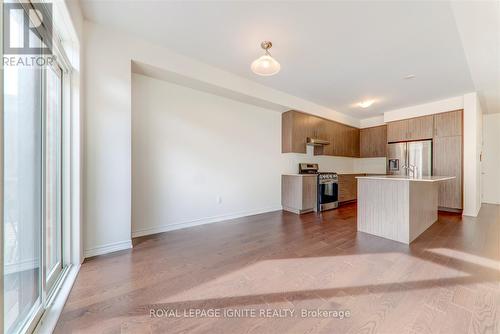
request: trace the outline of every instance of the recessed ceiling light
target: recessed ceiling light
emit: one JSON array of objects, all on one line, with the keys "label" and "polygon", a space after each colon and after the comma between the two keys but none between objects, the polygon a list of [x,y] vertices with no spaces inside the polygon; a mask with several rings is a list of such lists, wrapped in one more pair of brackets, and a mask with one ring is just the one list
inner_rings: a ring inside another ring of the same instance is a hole
[{"label": "recessed ceiling light", "polygon": [[261,48],[265,50],[265,54],[252,62],[251,66],[251,70],[255,73],[262,76],[270,76],[275,74],[280,71],[280,66],[279,62],[274,59],[270,54],[269,50],[272,46],[272,42],[268,41],[263,41],[261,44]]},{"label": "recessed ceiling light", "polygon": [[371,106],[375,101],[376,100],[371,99],[370,100],[366,100],[358,103],[358,106],[362,108],[367,108]]},{"label": "recessed ceiling light", "polygon": [[410,75],[406,75],[403,79],[407,79],[406,80],[415,78],[415,75],[413,74],[408,74]]}]

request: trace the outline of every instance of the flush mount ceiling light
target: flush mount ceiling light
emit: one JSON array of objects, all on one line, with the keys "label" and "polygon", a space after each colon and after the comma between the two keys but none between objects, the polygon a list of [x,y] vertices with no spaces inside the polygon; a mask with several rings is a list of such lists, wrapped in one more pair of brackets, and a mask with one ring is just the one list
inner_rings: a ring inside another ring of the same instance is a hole
[{"label": "flush mount ceiling light", "polygon": [[261,44],[261,48],[265,50],[265,54],[252,62],[251,66],[251,70],[256,74],[263,76],[270,76],[275,74],[280,71],[280,64],[270,54],[269,50],[272,46],[272,43],[269,41],[263,41]]},{"label": "flush mount ceiling light", "polygon": [[366,100],[358,103],[358,106],[362,108],[367,108],[371,106],[375,101],[376,100],[371,99],[370,100]]},{"label": "flush mount ceiling light", "polygon": [[406,75],[406,76],[402,78],[407,80],[410,79],[414,79],[415,77],[415,75],[413,74],[408,74],[410,75]]}]

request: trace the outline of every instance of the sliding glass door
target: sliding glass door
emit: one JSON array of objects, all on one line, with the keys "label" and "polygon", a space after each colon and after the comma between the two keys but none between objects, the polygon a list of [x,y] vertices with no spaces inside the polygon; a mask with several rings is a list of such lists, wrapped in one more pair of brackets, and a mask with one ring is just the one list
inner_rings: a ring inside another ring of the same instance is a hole
[{"label": "sliding glass door", "polygon": [[22,326],[27,318],[35,312],[41,301],[41,282],[42,190],[42,138],[43,128],[42,105],[42,70],[17,66],[4,68],[4,218],[4,328],[6,333],[14,333]]},{"label": "sliding glass door", "polygon": [[[62,249],[63,221],[62,193],[63,93],[64,73],[58,59],[44,67],[19,65],[3,67],[3,152],[4,156],[3,223],[3,277],[4,281],[3,290],[3,324],[5,333],[16,333],[23,329],[32,328],[42,313],[64,269]],[[12,10],[10,21],[10,41],[22,43],[24,32],[29,31],[30,20],[24,9]]]}]

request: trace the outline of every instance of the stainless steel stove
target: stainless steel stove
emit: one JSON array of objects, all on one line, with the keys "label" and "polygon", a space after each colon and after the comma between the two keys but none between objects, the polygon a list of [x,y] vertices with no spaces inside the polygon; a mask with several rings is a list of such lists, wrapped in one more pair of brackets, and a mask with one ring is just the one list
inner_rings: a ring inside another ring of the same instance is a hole
[{"label": "stainless steel stove", "polygon": [[333,172],[324,172],[320,173],[318,164],[301,163],[299,166],[299,174],[317,174],[317,211],[323,211],[333,209],[338,207],[338,177],[337,173]]},{"label": "stainless steel stove", "polygon": [[338,207],[338,177],[337,173],[333,172],[329,172],[325,173],[318,173],[318,192],[317,199],[318,211],[323,211],[333,209]]}]

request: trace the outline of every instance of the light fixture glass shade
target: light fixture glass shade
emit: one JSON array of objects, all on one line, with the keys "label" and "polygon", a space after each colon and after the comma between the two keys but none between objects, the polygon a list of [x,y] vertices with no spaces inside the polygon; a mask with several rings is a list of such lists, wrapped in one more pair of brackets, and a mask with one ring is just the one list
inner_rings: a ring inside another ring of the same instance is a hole
[{"label": "light fixture glass shade", "polygon": [[279,72],[281,67],[279,63],[274,58],[267,54],[266,54],[253,61],[251,65],[251,70],[255,73],[262,76],[270,76],[275,74]]}]

